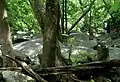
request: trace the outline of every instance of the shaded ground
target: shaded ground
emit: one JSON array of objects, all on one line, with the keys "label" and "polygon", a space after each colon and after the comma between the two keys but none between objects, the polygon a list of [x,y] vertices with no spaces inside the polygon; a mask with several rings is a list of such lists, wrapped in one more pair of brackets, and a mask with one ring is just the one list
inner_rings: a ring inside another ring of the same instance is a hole
[{"label": "shaded ground", "polygon": [[[89,41],[89,36],[86,34],[77,34],[72,37],[73,38],[72,42],[68,45],[66,46],[61,43],[60,42],[61,51],[63,56],[68,59],[69,57],[70,44],[71,46],[72,44],[72,50],[71,57],[73,64],[76,64],[76,62],[81,61],[86,61],[88,55],[89,56],[94,60],[95,59],[95,55],[97,52],[97,51],[92,49],[92,47],[96,45],[98,41],[94,40]],[[23,53],[30,57],[30,58],[35,64],[39,64],[38,54],[41,54],[42,52],[43,45],[42,47],[43,41],[42,43],[43,38],[39,37],[41,38],[34,39],[29,41],[22,42],[17,44],[14,44],[14,49]],[[120,45],[120,39],[113,40],[108,37],[104,36],[98,37],[102,40],[101,41],[105,42],[105,43],[109,48],[109,55],[110,55],[108,59],[120,59],[120,54],[119,56],[120,52],[120,48],[117,46],[118,47],[113,46],[112,48],[112,45]],[[21,73],[12,72],[8,72],[10,73],[3,72],[3,76],[8,79],[8,82],[24,82],[26,80],[27,82],[31,81],[29,82],[34,82],[34,80],[32,80],[32,79],[28,81],[29,78],[26,76],[19,74]],[[24,79],[19,79],[19,77],[22,78]],[[17,74],[17,78],[16,76]]]}]

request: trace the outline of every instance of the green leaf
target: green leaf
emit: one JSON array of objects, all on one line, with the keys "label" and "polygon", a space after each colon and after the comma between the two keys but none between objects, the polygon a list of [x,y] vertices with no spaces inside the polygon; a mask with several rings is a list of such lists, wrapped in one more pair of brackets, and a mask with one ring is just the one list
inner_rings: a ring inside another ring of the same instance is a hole
[{"label": "green leaf", "polygon": [[115,2],[117,3],[114,3],[111,7],[109,11],[110,13],[117,12],[120,8],[120,2]]},{"label": "green leaf", "polygon": [[91,82],[95,82],[92,78],[90,81]]}]

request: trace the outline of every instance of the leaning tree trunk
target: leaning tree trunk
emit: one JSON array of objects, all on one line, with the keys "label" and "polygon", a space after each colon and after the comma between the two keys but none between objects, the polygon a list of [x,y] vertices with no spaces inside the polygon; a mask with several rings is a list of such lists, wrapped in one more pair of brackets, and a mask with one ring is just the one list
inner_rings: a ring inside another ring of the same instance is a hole
[{"label": "leaning tree trunk", "polygon": [[42,0],[29,0],[29,1],[34,12],[34,14],[38,22],[40,27],[41,27],[42,33],[44,29],[44,17],[45,11],[44,2],[43,4]]},{"label": "leaning tree trunk", "polygon": [[5,6],[3,5],[5,5],[5,1],[3,0],[1,0],[0,3],[0,39],[1,49],[3,57],[3,66],[13,66],[13,62],[5,57],[3,56],[6,55],[10,55],[12,58],[13,54],[12,55],[13,51],[13,50],[11,38],[10,28],[7,20],[7,14],[5,10]]}]

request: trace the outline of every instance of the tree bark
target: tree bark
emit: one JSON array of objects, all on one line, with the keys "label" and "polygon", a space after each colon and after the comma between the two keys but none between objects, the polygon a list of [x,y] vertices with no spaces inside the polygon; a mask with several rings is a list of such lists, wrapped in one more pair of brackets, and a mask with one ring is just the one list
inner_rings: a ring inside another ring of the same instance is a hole
[{"label": "tree bark", "polygon": [[64,34],[65,29],[64,26],[64,12],[65,12],[64,8],[65,4],[64,5],[65,1],[66,0],[62,0],[62,14],[61,21],[62,33]]},{"label": "tree bark", "polygon": [[57,11],[58,7],[58,0],[47,0],[46,2],[46,6],[45,21],[44,34],[43,47],[43,51],[42,66],[45,67],[51,67],[55,66],[55,56],[56,52],[55,54],[56,48],[56,44],[57,30],[57,23],[58,11],[57,13],[58,9]]},{"label": "tree bark", "polygon": [[42,1],[43,0],[29,0],[29,1],[34,12],[36,18],[38,22],[40,27],[41,27],[42,33],[44,29],[44,21],[45,9],[44,5]]},{"label": "tree bark", "polygon": [[[6,13],[5,8],[4,4],[5,6],[5,2],[6,1],[2,0],[0,2],[0,40],[2,55],[5,56],[3,55],[8,55],[12,57],[13,57],[13,47],[11,38],[11,34],[9,25],[7,19],[7,11]],[[3,57],[3,66],[13,66],[13,64],[14,66],[13,61],[10,60],[5,57]]]},{"label": "tree bark", "polygon": [[[43,42],[43,54],[41,62],[43,68],[44,67],[53,67],[55,66],[56,54],[56,47],[57,33],[57,29],[58,23],[57,25],[58,21],[57,23],[58,19],[58,0],[46,0],[46,8],[45,19],[44,24],[45,22],[43,37],[44,37]],[[56,76],[52,75],[50,76],[46,76],[45,79],[49,82],[57,82],[57,80]]]},{"label": "tree bark", "polygon": [[65,0],[65,31],[67,34],[68,29],[67,31],[67,0]]}]

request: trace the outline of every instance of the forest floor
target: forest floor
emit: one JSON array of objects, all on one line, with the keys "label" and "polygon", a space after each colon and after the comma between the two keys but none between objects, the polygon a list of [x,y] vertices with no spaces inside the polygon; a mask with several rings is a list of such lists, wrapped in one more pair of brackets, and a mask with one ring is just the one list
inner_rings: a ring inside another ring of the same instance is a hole
[{"label": "forest floor", "polygon": [[[89,36],[88,35],[83,33],[79,33],[79,34],[74,35],[74,37],[72,37],[72,42],[69,42],[69,45],[65,45],[61,43],[60,42],[61,51],[63,56],[68,59],[69,57],[69,52],[71,44],[72,46],[72,50],[71,57],[73,64],[73,65],[78,64],[75,62],[82,61],[86,61],[88,55],[89,56],[94,60],[95,56],[95,55],[97,52],[97,51],[93,49],[93,46],[97,45],[97,43],[96,39],[92,40],[89,40]],[[37,38],[32,40],[26,41],[20,43],[14,44],[14,49],[23,53],[29,57],[30,57],[30,58],[35,64],[39,65],[39,63],[38,54],[42,54],[43,42],[42,43],[43,38],[41,37]],[[119,56],[120,52],[119,53],[120,49],[120,40],[119,38],[114,40],[113,40],[109,37],[106,35],[102,35],[104,36],[99,36],[100,40],[104,42],[105,44],[105,45],[109,47],[109,58],[107,58],[111,60],[114,59],[120,59],[120,54]],[[3,72],[3,75],[5,79],[6,77],[9,82],[24,82],[24,80],[28,80],[28,79],[32,81],[30,82],[34,82],[34,80],[27,76],[25,76],[19,73],[13,72],[8,72],[10,73]],[[22,78],[24,79],[21,79]]]}]

